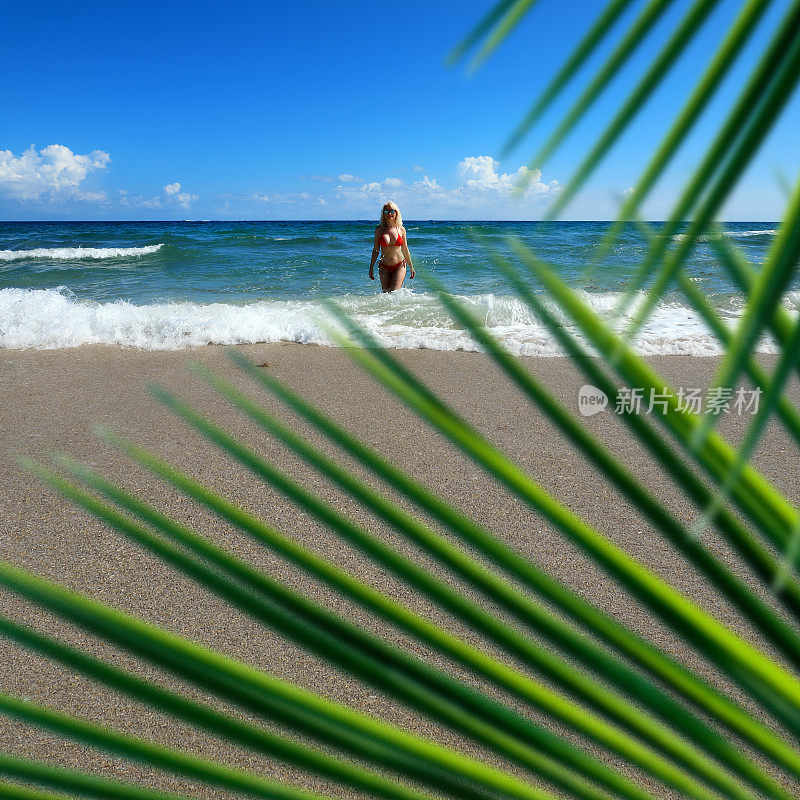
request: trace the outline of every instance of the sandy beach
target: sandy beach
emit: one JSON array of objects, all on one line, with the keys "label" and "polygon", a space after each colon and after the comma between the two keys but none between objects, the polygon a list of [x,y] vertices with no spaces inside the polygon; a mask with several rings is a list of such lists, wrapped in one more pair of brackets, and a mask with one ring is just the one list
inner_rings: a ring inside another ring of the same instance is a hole
[{"label": "sandy beach", "polygon": [[[144,387],[148,380],[163,385],[331,503],[407,554],[419,555],[413,547],[251,423],[183,365],[192,357],[230,380],[313,441],[324,442],[232,364],[216,345],[171,353],[97,346],[47,351],[0,350],[0,413],[3,457],[0,461],[0,557],[250,664],[476,756],[502,763],[481,749],[342,674],[244,616],[51,491],[17,466],[12,457],[21,453],[46,462],[51,449],[68,453],[254,564],[432,663],[481,687],[481,682],[335,595],[136,465],[91,434],[90,425],[99,421],[137,442],[364,580],[495,654],[477,635],[398,582],[172,416]],[[237,347],[362,439],[561,580],[722,687],[738,694],[699,656],[661,625],[548,525],[358,369],[341,350],[317,346],[263,344]],[[483,355],[471,352],[395,351],[399,359],[555,496],[722,621],[763,647],[761,640],[718,593],[661,539]],[[356,794],[212,737],[118,695],[0,639],[0,685],[4,691],[150,739],[335,796],[352,797]],[[193,785],[2,718],[0,725],[0,750],[204,797],[224,797],[225,792]],[[681,520],[689,525],[697,514],[610,411],[581,421]],[[166,686],[180,686],[173,678],[0,591],[1,611]],[[793,502],[800,501],[796,448],[774,422],[761,441],[753,463]],[[565,358],[522,359],[555,396],[577,414],[577,393],[584,381]],[[719,361],[713,358],[659,356],[650,361],[674,386],[706,387]],[[709,531],[706,541],[735,571],[756,584],[726,544]],[[720,429],[732,442],[741,438],[751,417],[729,414]],[[626,766],[627,772],[660,797],[673,796]],[[391,492],[377,479],[356,468],[377,490]],[[789,396],[799,400],[795,383]]]}]

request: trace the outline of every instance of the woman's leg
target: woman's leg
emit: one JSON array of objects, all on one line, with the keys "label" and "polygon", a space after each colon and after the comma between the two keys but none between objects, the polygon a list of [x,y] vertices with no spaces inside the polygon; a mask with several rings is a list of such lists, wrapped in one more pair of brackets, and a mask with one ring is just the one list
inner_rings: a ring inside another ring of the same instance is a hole
[{"label": "woman's leg", "polygon": [[379,273],[382,289],[384,293],[393,291],[397,289],[401,288],[406,274],[406,266],[404,262],[400,267],[390,270],[382,266],[379,267]]},{"label": "woman's leg", "polygon": [[406,266],[404,263],[402,266],[395,270],[390,275],[390,286],[388,291],[394,291],[402,287],[403,282],[406,274]]}]

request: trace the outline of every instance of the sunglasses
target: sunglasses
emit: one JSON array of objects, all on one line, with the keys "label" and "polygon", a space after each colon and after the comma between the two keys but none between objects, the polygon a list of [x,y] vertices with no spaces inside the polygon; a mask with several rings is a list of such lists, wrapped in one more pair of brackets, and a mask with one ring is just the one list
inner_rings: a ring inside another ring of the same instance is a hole
[{"label": "sunglasses", "polygon": [[391,215],[396,215],[397,211],[392,209],[386,210],[388,209],[383,209],[383,214],[388,216]]}]

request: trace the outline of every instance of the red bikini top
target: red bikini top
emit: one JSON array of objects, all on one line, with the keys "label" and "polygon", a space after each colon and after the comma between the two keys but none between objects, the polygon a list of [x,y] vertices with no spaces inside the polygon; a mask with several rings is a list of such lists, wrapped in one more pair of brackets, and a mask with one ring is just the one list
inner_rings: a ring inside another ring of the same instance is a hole
[{"label": "red bikini top", "polygon": [[383,248],[395,246],[401,246],[403,243],[403,237],[402,233],[399,233],[395,242],[387,245],[381,242],[380,247]]}]

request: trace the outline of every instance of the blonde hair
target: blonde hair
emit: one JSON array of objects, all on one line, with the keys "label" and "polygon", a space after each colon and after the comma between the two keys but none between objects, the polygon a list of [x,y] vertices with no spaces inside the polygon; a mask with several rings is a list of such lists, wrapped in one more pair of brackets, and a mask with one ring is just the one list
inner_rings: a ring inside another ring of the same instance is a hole
[{"label": "blonde hair", "polygon": [[[381,208],[379,224],[379,227],[384,230],[390,227],[398,227],[399,228],[403,226],[402,216],[399,207],[392,201],[386,201]],[[386,209],[394,209],[397,213],[394,222],[391,226],[387,224],[385,216],[382,212]]]}]

